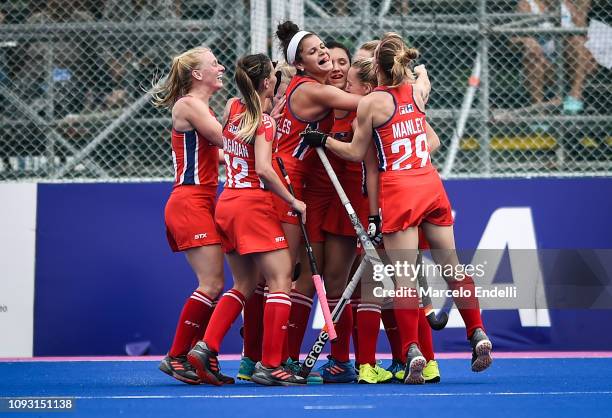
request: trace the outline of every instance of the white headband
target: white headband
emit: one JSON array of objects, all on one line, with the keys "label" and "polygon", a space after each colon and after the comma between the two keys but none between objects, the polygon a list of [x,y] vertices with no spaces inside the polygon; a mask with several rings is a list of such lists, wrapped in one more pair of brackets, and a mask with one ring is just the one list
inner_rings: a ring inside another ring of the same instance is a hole
[{"label": "white headband", "polygon": [[307,35],[312,33],[305,31],[299,31],[292,37],[289,43],[287,50],[287,60],[288,64],[293,65],[295,61],[298,46],[301,40]]}]

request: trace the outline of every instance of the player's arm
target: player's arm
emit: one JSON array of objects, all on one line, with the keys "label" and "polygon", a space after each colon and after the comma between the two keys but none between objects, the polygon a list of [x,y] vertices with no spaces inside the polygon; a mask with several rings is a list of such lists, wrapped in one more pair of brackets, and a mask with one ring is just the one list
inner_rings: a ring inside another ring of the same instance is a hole
[{"label": "player's arm", "polygon": [[304,91],[311,100],[319,105],[329,108],[351,111],[356,110],[360,101],[364,97],[359,95],[348,93],[333,86],[315,83],[308,83],[305,87]]},{"label": "player's arm", "polygon": [[180,113],[199,134],[215,145],[222,148],[222,126],[215,117],[210,114],[208,106],[199,100],[187,97],[175,103],[175,107],[180,106],[178,110]]},{"label": "player's arm", "polygon": [[[225,106],[224,111],[222,116],[222,120],[221,125],[223,130],[223,128],[227,124],[229,117],[231,107],[235,100],[239,100],[236,98],[230,98],[227,102]],[[225,163],[224,156],[224,152],[221,146],[218,152],[218,161],[221,165]]]},{"label": "player's arm", "polygon": [[431,89],[431,83],[428,77],[427,71],[424,65],[419,65],[414,68],[414,72],[417,78],[413,86],[413,93],[414,99],[418,107],[423,111],[425,110],[425,104],[427,103]]},{"label": "player's arm", "polygon": [[354,130],[353,138],[350,143],[342,142],[328,136],[325,146],[341,158],[352,161],[362,161],[366,156],[367,151],[371,144],[372,134],[372,123],[371,108],[373,101],[372,97],[377,95],[365,96],[359,104],[357,111],[357,124]]},{"label": "player's arm", "polygon": [[[379,214],[378,205],[378,189],[379,185],[378,166],[378,161],[376,155],[376,151],[373,145],[370,145],[367,151],[363,162],[365,170],[365,184],[367,192],[369,204],[369,215],[371,216]],[[353,132],[357,129],[358,124],[356,118],[351,123]]]},{"label": "player's arm", "polygon": [[272,108],[269,114],[275,121],[278,124],[282,118],[284,114],[286,101],[286,97],[287,96],[283,95]]},{"label": "player's arm", "polygon": [[369,207],[369,215],[374,216],[379,214],[378,198],[379,188],[379,182],[378,163],[373,146],[371,146],[367,152],[364,160],[366,179],[366,187],[368,195]]},{"label": "player's arm", "polygon": [[437,134],[433,128],[429,123],[430,122],[426,122],[426,129],[427,141],[430,155],[434,153],[440,146],[440,140]]},{"label": "player's arm", "polygon": [[238,98],[234,97],[228,100],[225,105],[221,124],[224,128],[228,121],[230,113],[231,107],[236,100],[238,100]]},{"label": "player's arm", "polygon": [[257,174],[267,188],[287,202],[290,206],[301,214],[304,220],[306,215],[305,211],[306,207],[303,202],[293,197],[275,171],[272,166],[272,147],[275,130],[275,123],[273,119],[269,118],[272,128],[263,130],[265,132],[258,133],[255,140],[255,169]]},{"label": "player's arm", "polygon": [[366,179],[366,186],[368,195],[369,211],[367,232],[374,246],[377,247],[382,243],[382,224],[379,212],[378,194],[379,192],[379,182],[378,163],[373,144],[368,150],[364,160]]}]

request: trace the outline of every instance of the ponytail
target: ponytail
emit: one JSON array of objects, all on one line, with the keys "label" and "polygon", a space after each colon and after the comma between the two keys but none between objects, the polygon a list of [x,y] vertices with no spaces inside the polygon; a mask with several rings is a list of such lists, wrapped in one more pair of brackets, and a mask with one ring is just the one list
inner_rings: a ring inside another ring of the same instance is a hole
[{"label": "ponytail", "polygon": [[375,59],[385,79],[385,84],[391,87],[397,86],[407,81],[413,81],[414,77],[410,68],[412,62],[418,58],[420,54],[417,49],[407,47],[403,39],[397,33],[387,33],[380,42],[375,55]]},{"label": "ponytail", "polygon": [[263,54],[256,54],[242,57],[237,64],[235,74],[235,81],[240,92],[246,108],[244,112],[236,117],[240,119],[236,137],[240,140],[246,143],[252,143],[255,139],[257,130],[262,120],[263,112],[262,105],[258,94],[260,86],[263,80],[269,77],[272,71],[272,66],[268,57]]},{"label": "ponytail", "polygon": [[165,79],[161,79],[155,82],[151,93],[153,98],[151,103],[156,107],[171,108],[178,99],[188,93],[192,85],[191,71],[197,67],[200,61],[199,55],[204,52],[211,50],[205,47],[197,47],[189,50],[173,58],[170,71]]}]

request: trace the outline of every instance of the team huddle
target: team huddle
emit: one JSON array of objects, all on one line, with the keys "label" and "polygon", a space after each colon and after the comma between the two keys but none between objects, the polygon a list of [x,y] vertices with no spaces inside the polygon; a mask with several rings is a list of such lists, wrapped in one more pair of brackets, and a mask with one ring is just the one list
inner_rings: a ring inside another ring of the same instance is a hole
[{"label": "team huddle", "polygon": [[[238,378],[266,385],[296,385],[326,383],[382,383],[393,381],[415,384],[440,382],[440,373],[434,355],[431,329],[417,296],[410,292],[385,300],[373,296],[372,269],[361,278],[361,288],[354,291],[349,304],[343,306],[343,292],[364,255],[350,219],[315,148],[323,149],[357,216],[367,228],[372,243],[384,249],[391,262],[417,263],[417,249],[431,248],[435,264],[457,266],[451,206],[430,156],[441,143],[426,119],[425,108],[432,88],[424,66],[411,67],[419,52],[408,47],[399,35],[392,33],[363,45],[353,57],[344,44],[328,42],[288,21],[279,25],[276,32],[287,63],[275,64],[264,54],[245,55],[236,62],[235,81],[241,97],[228,100],[220,123],[209,108],[209,98],[223,87],[224,68],[207,48],[194,48],[174,58],[169,75],[154,90],[154,105],[172,109],[172,154],[176,180],[165,211],[168,242],[173,250],[184,252],[200,283],[183,307],[171,348],[159,366],[162,371],[188,384],[234,384],[234,378],[222,374],[217,358],[223,338],[242,311],[244,345]],[[324,279],[329,309],[345,306],[334,325],[337,335],[326,363],[315,372],[304,373],[299,357],[313,302],[315,290],[303,241],[302,221]],[[451,289],[468,289],[467,297],[455,298],[472,348],[471,370],[478,372],[490,367],[492,346],[484,330],[472,278],[456,279],[452,271],[444,278]],[[377,363],[376,348],[381,318],[392,349],[393,361],[386,370]],[[222,295],[224,254],[234,280],[233,287]],[[216,198],[219,161],[226,165],[226,182],[220,197]],[[414,280],[397,278],[395,286],[414,286]],[[293,188],[289,191],[279,163],[279,159]],[[351,338],[355,352],[355,364],[349,360]]]}]

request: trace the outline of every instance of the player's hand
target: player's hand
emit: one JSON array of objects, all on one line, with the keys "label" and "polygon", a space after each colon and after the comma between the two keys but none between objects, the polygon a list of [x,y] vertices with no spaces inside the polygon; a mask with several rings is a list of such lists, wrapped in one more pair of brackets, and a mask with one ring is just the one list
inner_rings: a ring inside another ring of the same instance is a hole
[{"label": "player's hand", "polygon": [[297,215],[301,217],[303,223],[306,223],[306,205],[303,201],[294,198],[294,199],[291,204],[292,209],[296,212]]},{"label": "player's hand", "polygon": [[270,112],[270,116],[276,121],[277,125],[279,124],[280,120],[284,114],[284,109],[286,101],[286,97],[283,95],[274,105],[271,111]]},{"label": "player's hand", "polygon": [[327,134],[319,131],[313,130],[306,130],[300,134],[301,137],[304,143],[312,147],[324,147],[327,140]]},{"label": "player's hand", "polygon": [[414,69],[414,73],[418,76],[422,74],[427,74],[427,69],[426,71],[425,65],[421,64],[422,65],[415,66]]},{"label": "player's hand", "polygon": [[382,238],[381,219],[379,215],[373,216],[368,216],[368,226],[367,230],[369,238],[374,246],[377,247],[382,243]]}]

